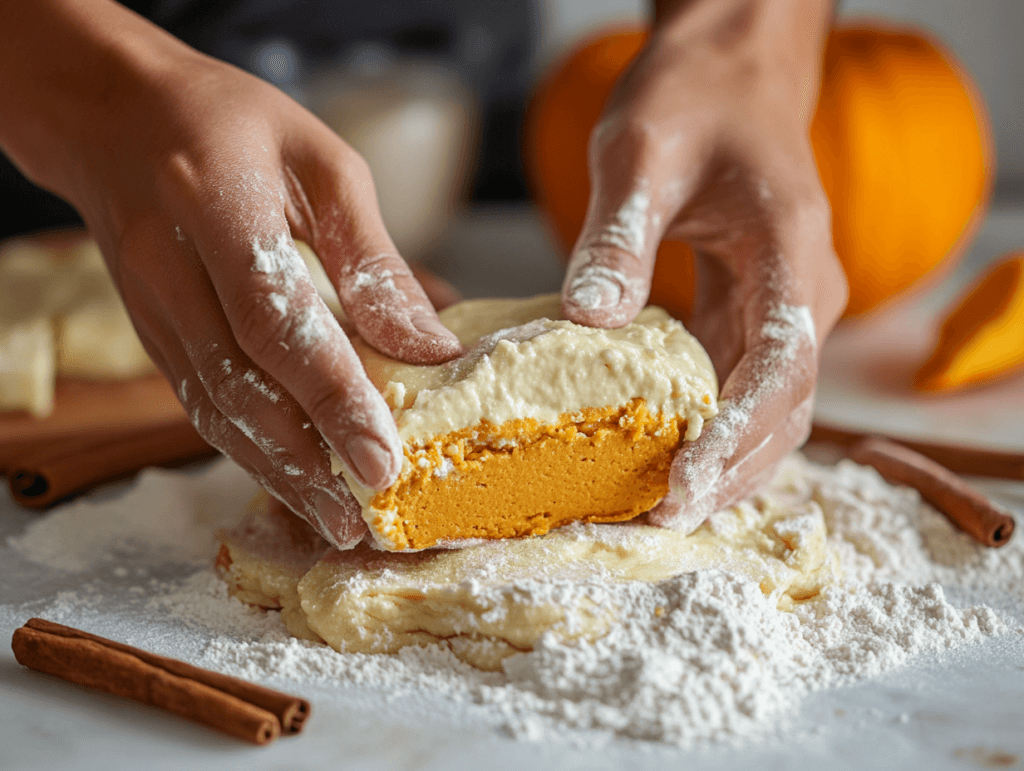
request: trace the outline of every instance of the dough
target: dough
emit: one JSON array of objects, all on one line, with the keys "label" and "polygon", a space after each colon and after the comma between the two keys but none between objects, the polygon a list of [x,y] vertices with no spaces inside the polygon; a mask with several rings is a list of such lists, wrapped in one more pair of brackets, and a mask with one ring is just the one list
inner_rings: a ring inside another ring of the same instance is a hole
[{"label": "dough", "polygon": [[69,248],[53,247],[27,239],[7,242],[0,251],[0,297],[4,298],[0,319],[0,410],[25,409],[42,418],[52,410],[55,378],[58,374],[89,379],[124,379],[152,372],[154,367],[138,339],[94,241],[84,240]]},{"label": "dough", "polygon": [[57,370],[62,375],[87,379],[127,379],[147,374],[155,368],[138,338],[126,311],[118,298],[90,302],[66,314],[57,324]]},{"label": "dough", "polygon": [[463,302],[440,313],[442,320],[470,350],[465,356],[440,366],[415,366],[392,360],[355,338],[354,343],[370,378],[390,405],[406,453],[400,479],[382,493],[363,486],[335,460],[358,501],[378,547],[397,551],[463,544],[469,541],[540,534],[573,521],[617,521],[629,519],[653,507],[666,493],[669,467],[680,442],[697,438],[705,420],[717,414],[717,380],[708,356],[681,324],[659,308],[647,307],[631,325],[613,330],[586,328],[561,319],[559,296],[547,295],[525,300],[483,300]]},{"label": "dough", "polygon": [[546,632],[564,640],[600,638],[617,622],[617,608],[601,599],[601,588],[611,583],[634,581],[658,582],[686,572],[718,568],[750,578],[785,611],[839,579],[838,561],[827,543],[821,509],[809,496],[788,498],[780,483],[773,492],[714,515],[690,536],[629,521],[616,524],[575,524],[537,537],[486,542],[463,549],[400,554],[377,551],[365,544],[343,553],[332,548],[278,504],[261,497],[238,528],[222,534],[217,565],[233,594],[249,604],[282,611],[283,621],[294,636],[325,642],[340,652],[393,653],[407,645],[444,644],[461,659],[482,669],[500,669],[503,657],[531,649]]},{"label": "dough", "polygon": [[56,361],[52,323],[46,317],[22,322],[0,328],[0,410],[26,410],[38,417],[44,417],[52,410]]}]

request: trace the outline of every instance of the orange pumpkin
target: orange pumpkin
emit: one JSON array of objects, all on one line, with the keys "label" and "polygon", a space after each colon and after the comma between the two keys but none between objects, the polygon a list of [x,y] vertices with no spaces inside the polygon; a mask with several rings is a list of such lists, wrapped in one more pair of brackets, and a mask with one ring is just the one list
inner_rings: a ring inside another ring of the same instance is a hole
[{"label": "orange pumpkin", "polygon": [[[810,135],[822,182],[833,209],[833,243],[851,284],[847,316],[865,313],[908,288],[953,255],[986,199],[991,171],[990,141],[985,113],[965,72],[945,50],[916,32],[847,27],[831,32],[824,56],[822,90]],[[587,142],[617,78],[646,42],[646,32],[633,28],[605,34],[584,44],[558,66],[537,91],[529,111],[525,158],[538,204],[547,215],[564,249],[570,250],[582,226],[588,199]],[[650,301],[684,317],[692,306],[694,280],[692,253],[683,243],[665,241],[659,248]]]}]

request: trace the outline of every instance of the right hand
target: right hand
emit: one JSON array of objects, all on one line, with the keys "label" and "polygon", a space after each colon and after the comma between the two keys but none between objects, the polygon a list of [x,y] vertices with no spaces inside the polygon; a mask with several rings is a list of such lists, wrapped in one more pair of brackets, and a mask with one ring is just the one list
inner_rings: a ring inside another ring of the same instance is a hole
[{"label": "right hand", "polygon": [[[330,474],[329,446],[359,481],[382,490],[395,481],[402,465],[402,446],[388,407],[367,377],[344,332],[317,294],[292,237],[305,239],[319,256],[357,333],[383,353],[412,363],[437,364],[460,354],[459,340],[443,326],[382,224],[368,167],[356,153],[323,124],[277,89],[231,66],[200,54],[109,0],[53,1],[39,18],[23,3],[15,14],[22,35],[36,38],[54,79],[28,84],[42,95],[22,119],[45,128],[31,133],[2,126],[0,142],[28,175],[74,204],[98,242],[145,348],[171,382],[199,432],[340,549],[353,546],[367,532],[360,511],[342,479]],[[1,74],[6,93],[14,86]]]},{"label": "right hand", "polygon": [[667,2],[666,15],[618,83],[590,143],[591,198],[587,218],[572,255],[562,290],[565,318],[590,326],[619,327],[631,321],[647,302],[659,243],[664,239],[687,241],[695,250],[698,282],[694,310],[686,325],[707,350],[722,384],[718,415],[694,442],[685,444],[675,457],[669,478],[670,494],[647,516],[650,523],[692,532],[711,513],[731,505],[769,481],[782,458],[801,445],[809,434],[819,349],[841,314],[848,296],[845,277],[831,242],[829,205],[818,177],[808,133],[820,80],[820,53],[832,7],[827,0],[749,2],[742,0]]}]

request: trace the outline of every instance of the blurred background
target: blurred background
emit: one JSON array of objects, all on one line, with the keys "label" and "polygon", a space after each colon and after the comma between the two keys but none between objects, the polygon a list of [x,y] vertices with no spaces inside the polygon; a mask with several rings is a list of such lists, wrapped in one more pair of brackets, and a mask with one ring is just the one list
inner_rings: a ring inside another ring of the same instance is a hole
[{"label": "blurred background", "polygon": [[[374,175],[383,218],[403,257],[451,283],[464,297],[529,295],[559,290],[566,248],[578,230],[585,198],[585,129],[604,99],[593,83],[609,87],[623,60],[623,38],[608,31],[645,23],[650,0],[217,0],[123,0],[130,6],[201,51],[226,60],[280,87],[316,114],[365,157]],[[838,214],[833,240],[850,278],[851,297],[876,295],[871,313],[838,326],[823,349],[815,416],[829,423],[902,436],[928,436],[1024,450],[1020,420],[1009,420],[1024,398],[1024,252],[1014,282],[997,275],[983,305],[1004,315],[945,348],[937,333],[954,298],[997,260],[1024,247],[1024,0],[838,0],[839,17],[887,19],[931,32],[949,47],[966,68],[986,103],[994,140],[994,198],[980,227],[956,262],[947,259],[983,196],[987,156],[968,82],[922,43],[908,59],[877,57],[878,32],[844,61],[867,60],[830,76],[831,86],[853,72],[854,89],[826,88],[856,99],[822,110],[866,128],[867,142],[832,125],[812,135],[839,144],[817,155],[823,183]],[[10,237],[82,226],[72,207],[29,184],[0,154],[0,410],[27,408],[39,415],[72,403],[59,393],[58,378],[129,378],[150,367],[93,243],[69,247]],[[600,34],[620,41],[603,49],[604,41],[561,69],[573,75],[556,98],[537,100],[559,109],[548,111],[547,155],[528,150],[551,222],[532,201],[524,166],[523,133],[530,97],[582,42]],[[975,384],[966,376],[1003,377],[997,384],[940,397],[912,391],[911,382],[932,348],[956,364],[959,379],[949,390]],[[654,282],[670,298],[679,297],[685,259],[662,259],[670,274]],[[50,297],[19,316],[11,298]],[[578,220],[553,210],[575,196]],[[13,382],[23,401],[3,401]],[[77,356],[92,369],[65,366]],[[165,383],[165,401],[180,412]],[[886,275],[897,283],[878,292]],[[924,48],[930,64],[917,68]],[[855,197],[873,206],[848,206]],[[90,294],[81,287],[103,284]]]},{"label": "blurred background", "polygon": [[[910,23],[927,29],[942,39],[967,67],[986,98],[995,135],[999,165],[997,190],[1003,196],[1024,196],[1024,46],[1020,43],[1024,30],[1024,1],[1012,0],[839,0],[838,10],[840,18],[872,17]],[[543,23],[537,57],[541,68],[581,36],[623,19],[639,21],[645,18],[649,4],[643,0],[542,0]]]},{"label": "blurred background", "polygon": [[[126,3],[201,50],[231,62],[278,85],[323,118],[364,155],[373,169],[385,222],[405,257],[433,268],[468,295],[528,293],[556,288],[562,274],[557,249],[531,206],[521,159],[521,138],[525,105],[539,78],[581,39],[617,23],[641,23],[649,14],[646,0],[380,0],[361,4],[328,0],[130,0]],[[996,194],[1000,206],[1013,208],[1024,196],[1024,136],[1021,113],[1024,102],[1024,2],[1014,0],[846,0],[838,5],[841,17],[885,17],[926,27],[946,42],[969,69],[985,97],[991,117],[998,160]],[[73,224],[78,219],[70,207],[29,185],[0,158],[0,237]]]}]

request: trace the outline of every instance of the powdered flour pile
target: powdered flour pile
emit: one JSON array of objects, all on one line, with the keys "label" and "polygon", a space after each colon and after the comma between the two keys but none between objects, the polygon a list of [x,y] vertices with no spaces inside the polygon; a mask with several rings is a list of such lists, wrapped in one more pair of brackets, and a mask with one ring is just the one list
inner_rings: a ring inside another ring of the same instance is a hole
[{"label": "powdered flour pile", "polygon": [[[689,573],[658,584],[632,583],[555,587],[569,598],[577,591],[620,608],[623,622],[592,644],[543,639],[535,651],[506,658],[502,672],[481,672],[437,646],[404,648],[398,655],[340,654],[326,647],[289,638],[276,614],[256,614],[228,596],[222,582],[204,565],[185,582],[163,582],[160,565],[170,560],[205,563],[212,558],[214,529],[236,519],[249,490],[237,469],[224,461],[199,478],[148,471],[131,492],[114,502],[75,504],[38,520],[8,542],[26,561],[26,570],[58,569],[82,576],[78,590],[28,606],[3,608],[3,614],[40,615],[102,632],[104,596],[139,597],[135,610],[182,628],[201,630],[202,645],[162,650],[206,666],[258,680],[312,684],[323,694],[329,688],[373,688],[397,695],[420,692],[449,700],[453,716],[474,711],[520,738],[598,742],[617,736],[689,747],[710,742],[748,742],[786,729],[808,692],[890,672],[914,656],[979,642],[998,634],[1021,646],[1024,590],[1024,542],[1018,539],[998,551],[978,547],[909,490],[889,486],[872,471],[847,462],[821,467],[795,455],[784,467],[769,494],[781,502],[799,498],[819,505],[844,569],[844,583],[784,613],[751,581],[720,571]],[[522,597],[550,597],[552,586],[528,581],[515,586]],[[985,598],[1001,598],[994,609],[979,602]]]}]

